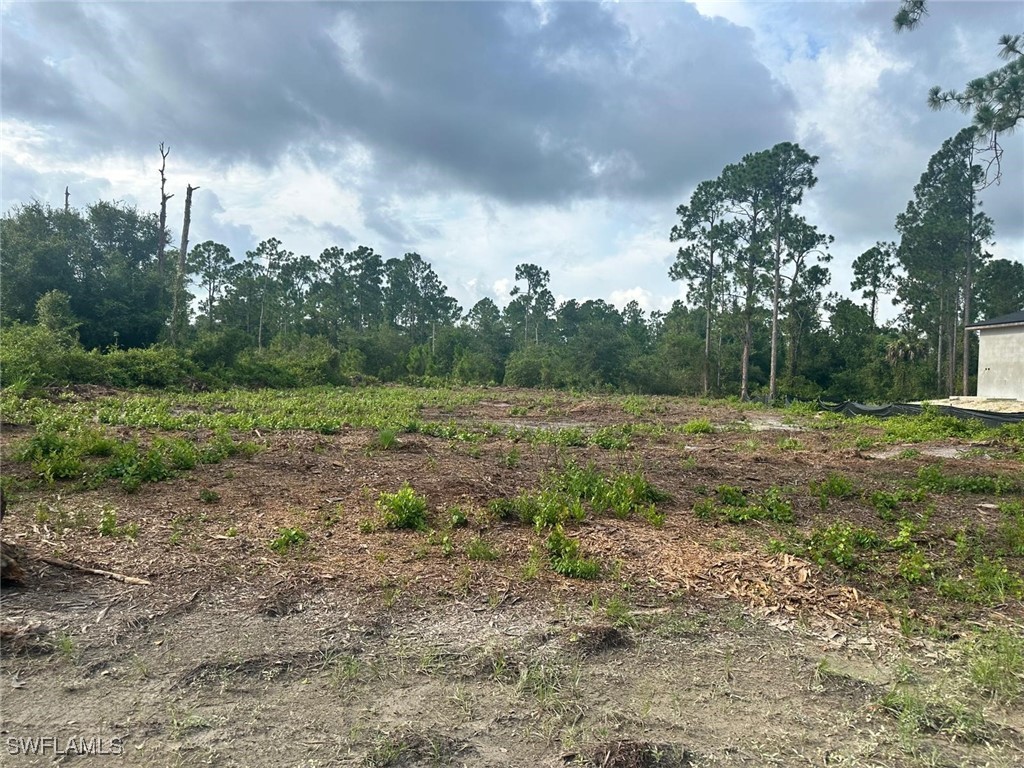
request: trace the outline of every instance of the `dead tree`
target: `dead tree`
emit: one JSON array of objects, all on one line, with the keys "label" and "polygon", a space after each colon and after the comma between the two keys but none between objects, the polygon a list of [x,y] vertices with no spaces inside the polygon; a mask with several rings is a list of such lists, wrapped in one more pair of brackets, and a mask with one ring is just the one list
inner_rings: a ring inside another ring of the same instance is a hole
[{"label": "dead tree", "polygon": [[186,273],[186,259],[188,248],[192,195],[200,187],[192,187],[189,183],[186,190],[183,225],[177,264],[177,269],[174,286],[171,325],[171,340],[172,346],[177,346],[181,343],[187,321]]},{"label": "dead tree", "polygon": [[167,203],[174,195],[165,193],[166,179],[165,173],[166,165],[166,160],[170,150],[162,141],[159,146],[162,162],[159,170],[161,181],[161,198],[157,247],[158,273],[161,287],[164,285],[164,273],[165,251],[167,243],[166,224]]},{"label": "dead tree", "polygon": [[69,186],[66,186],[65,191],[65,196],[64,209],[65,213],[69,213],[69,201],[70,195],[69,190]]}]

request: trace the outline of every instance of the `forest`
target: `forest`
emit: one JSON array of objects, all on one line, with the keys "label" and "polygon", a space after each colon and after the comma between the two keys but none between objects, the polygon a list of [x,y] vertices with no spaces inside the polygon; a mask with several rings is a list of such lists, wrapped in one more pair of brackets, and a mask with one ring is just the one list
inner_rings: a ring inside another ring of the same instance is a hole
[{"label": "forest", "polygon": [[[815,187],[817,158],[789,141],[745,156],[700,184],[677,210],[679,221],[666,236],[680,247],[666,277],[686,284],[688,297],[665,312],[646,313],[635,301],[618,308],[600,299],[556,301],[544,265],[521,263],[505,307],[489,297],[462,308],[426,259],[416,252],[388,257],[367,246],[326,248],[317,256],[294,253],[273,236],[240,257],[210,239],[189,247],[190,186],[181,241],[173,248],[167,221],[163,166],[160,214],[115,201],[98,201],[83,209],[29,201],[8,211],[0,222],[3,386],[19,389],[66,383],[92,383],[116,386],[275,387],[381,382],[490,384],[660,394],[882,400],[973,393],[977,348],[965,325],[1024,307],[1024,263],[989,256],[997,225],[980,208],[979,193],[989,182],[983,131],[971,126],[944,142],[928,163],[895,225],[899,242],[879,242],[855,259],[851,286],[835,286],[829,270],[831,238],[798,212],[805,193]],[[879,305],[888,297],[899,310],[895,321],[879,323]]]}]

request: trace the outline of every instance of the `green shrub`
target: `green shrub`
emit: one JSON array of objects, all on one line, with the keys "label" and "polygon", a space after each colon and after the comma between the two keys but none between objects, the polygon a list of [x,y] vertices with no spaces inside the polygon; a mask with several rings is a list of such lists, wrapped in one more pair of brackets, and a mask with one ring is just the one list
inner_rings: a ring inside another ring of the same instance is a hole
[{"label": "green shrub", "polygon": [[421,531],[426,531],[428,527],[426,515],[427,511],[427,500],[417,492],[406,482],[397,492],[393,493],[382,492],[377,502],[378,508],[382,514],[384,525],[389,528],[396,529],[411,529]]}]

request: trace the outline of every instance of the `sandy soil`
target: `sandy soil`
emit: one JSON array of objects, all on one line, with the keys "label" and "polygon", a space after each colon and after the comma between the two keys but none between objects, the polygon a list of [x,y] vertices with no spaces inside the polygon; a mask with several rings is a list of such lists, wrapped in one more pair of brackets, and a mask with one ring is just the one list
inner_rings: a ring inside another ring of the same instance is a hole
[{"label": "sandy soil", "polygon": [[[259,435],[264,450],[250,459],[234,458],[128,494],[113,484],[86,492],[57,487],[27,491],[11,507],[3,532],[33,557],[54,557],[147,580],[149,584],[127,584],[29,559],[30,585],[2,592],[2,623],[20,632],[0,657],[2,705],[0,764],[6,765],[231,766],[463,765],[468,766],[813,766],[1019,765],[1024,763],[1024,719],[1018,707],[986,705],[983,740],[909,730],[879,704],[899,681],[941,682],[952,663],[942,642],[900,634],[898,617],[871,573],[845,574],[769,550],[763,528],[697,520],[692,507],[710,488],[729,483],[756,494],[776,485],[791,489],[802,527],[833,516],[868,520],[874,513],[853,500],[821,510],[808,485],[840,470],[868,491],[913,476],[929,455],[870,454],[834,432],[807,429],[778,413],[667,399],[643,420],[668,426],[707,417],[721,429],[712,435],[671,432],[636,439],[626,451],[516,443],[497,436],[476,445],[408,433],[392,451],[373,450],[374,432],[351,428],[333,436],[297,431]],[[573,530],[587,553],[606,563],[605,577],[593,583],[530,570],[531,550],[541,541],[532,528],[487,516],[487,502],[535,488],[544,473],[570,459],[612,472],[640,469],[669,496],[662,528],[637,519],[598,518]],[[497,396],[444,418],[459,422],[595,429],[629,420],[613,398],[560,399],[554,408],[512,416],[512,396]],[[368,528],[377,495],[408,482],[429,499],[436,534]],[[1019,471],[1019,459],[945,442],[924,449],[954,450],[963,467]],[[51,736],[65,753],[69,739],[94,739],[91,746],[120,754],[25,754],[25,738]],[[97,536],[95,524],[105,505],[140,530],[136,539]],[[975,625],[1020,619],[1024,613],[1019,602],[969,612]],[[311,539],[295,551],[278,555],[268,547],[282,527],[301,527]],[[937,524],[987,512],[972,498],[935,509]],[[469,558],[466,545],[483,538],[500,556],[491,562]],[[443,529],[453,504],[469,513],[469,527]],[[922,596],[911,612],[925,622],[933,606]],[[6,448],[28,432],[9,426],[1,437]],[[58,512],[83,523],[58,530],[53,521]]]}]

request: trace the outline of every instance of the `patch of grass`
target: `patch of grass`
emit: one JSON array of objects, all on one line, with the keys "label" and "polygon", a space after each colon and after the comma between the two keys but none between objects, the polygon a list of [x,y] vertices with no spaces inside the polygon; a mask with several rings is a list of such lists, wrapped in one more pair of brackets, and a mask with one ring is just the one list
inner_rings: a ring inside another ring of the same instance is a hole
[{"label": "patch of grass", "polygon": [[427,530],[427,499],[419,494],[406,482],[396,493],[381,492],[376,505],[382,514],[384,525],[389,528],[396,529],[409,529],[421,531]]},{"label": "patch of grass", "polygon": [[925,498],[923,490],[899,490],[890,492],[879,490],[871,493],[869,500],[882,519],[890,522],[897,518],[895,514],[900,509],[904,503],[921,501]]},{"label": "patch of grass", "polygon": [[1024,482],[1001,475],[949,475],[944,472],[942,465],[933,464],[920,468],[917,479],[918,489],[938,494],[961,493],[1002,495],[1010,493],[1024,491]]},{"label": "patch of grass", "polygon": [[798,451],[803,449],[803,445],[800,440],[790,437],[780,437],[776,444],[780,450],[789,451]]},{"label": "patch of grass", "polygon": [[483,561],[489,561],[498,559],[501,554],[482,537],[478,536],[469,541],[466,545],[466,553],[468,558],[472,560]]},{"label": "patch of grass", "polygon": [[655,503],[666,500],[668,496],[656,488],[639,472],[626,472],[610,477],[604,475],[592,464],[581,466],[569,461],[560,471],[551,473],[544,478],[541,490],[535,493],[522,493],[516,497],[492,500],[488,505],[491,512],[501,520],[517,519],[540,529],[585,519],[589,512],[595,514],[612,514],[620,518],[626,518],[636,514],[657,525],[664,521],[655,508]]},{"label": "patch of grass", "polygon": [[303,529],[296,527],[283,527],[278,529],[278,536],[270,543],[270,549],[279,554],[283,555],[288,553],[297,548],[301,548],[307,544],[310,536]]},{"label": "patch of grass", "polygon": [[591,443],[606,450],[626,450],[632,446],[631,437],[633,433],[633,429],[628,426],[612,426],[602,427],[595,431],[590,440]]},{"label": "patch of grass", "polygon": [[907,690],[894,689],[885,694],[879,703],[882,710],[896,719],[904,736],[911,737],[920,734],[941,734],[956,740],[977,743],[987,741],[992,731],[981,713],[956,700],[943,701]]},{"label": "patch of grass", "polygon": [[37,504],[34,517],[37,523],[41,525],[48,525],[59,535],[70,529],[82,529],[90,527],[95,519],[80,508],[68,509],[59,497],[53,502],[41,502]]},{"label": "patch of grass", "polygon": [[828,474],[821,482],[810,482],[810,489],[813,494],[819,497],[820,506],[823,511],[827,508],[831,499],[844,499],[856,495],[856,488],[850,479],[841,474],[832,472]]},{"label": "patch of grass", "polygon": [[202,503],[209,504],[215,504],[219,502],[221,498],[219,493],[209,488],[201,488],[199,494],[199,498]]},{"label": "patch of grass", "polygon": [[401,443],[398,437],[398,428],[386,427],[379,430],[371,446],[378,450],[385,451],[394,450],[400,447]]},{"label": "patch of grass", "polygon": [[693,435],[700,434],[712,434],[716,431],[710,420],[705,418],[701,418],[688,421],[682,425],[681,430],[684,434],[689,434]]},{"label": "patch of grass", "polygon": [[767,520],[788,525],[795,520],[791,502],[784,497],[780,489],[772,487],[752,501],[741,488],[721,484],[715,491],[715,499],[704,499],[697,502],[694,507],[695,515],[700,519],[705,520],[719,518],[731,523],[743,523],[755,520]]},{"label": "patch of grass", "polygon": [[973,684],[979,691],[1006,704],[1018,701],[1024,696],[1024,634],[1019,627],[1014,631],[1004,628],[998,628],[979,633],[971,637],[964,643],[963,658]]}]

